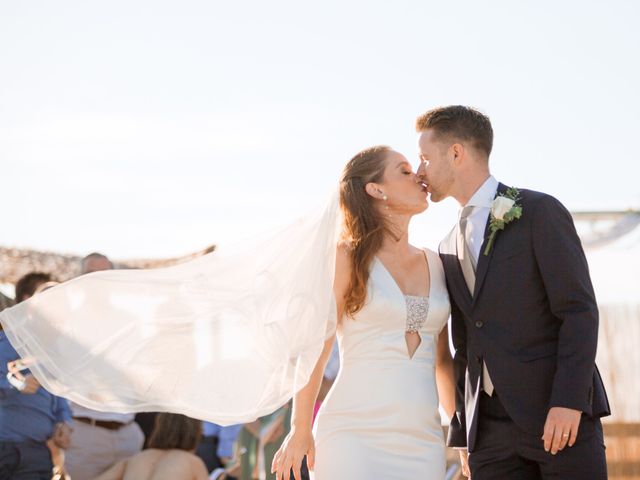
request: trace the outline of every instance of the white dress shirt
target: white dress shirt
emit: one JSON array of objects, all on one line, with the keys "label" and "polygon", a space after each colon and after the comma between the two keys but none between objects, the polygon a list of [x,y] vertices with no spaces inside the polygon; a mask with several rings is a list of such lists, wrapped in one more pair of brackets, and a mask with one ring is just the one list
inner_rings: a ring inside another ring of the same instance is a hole
[{"label": "white dress shirt", "polygon": [[[474,258],[474,264],[477,264],[480,254],[480,250],[482,246],[486,224],[488,220],[492,202],[496,195],[498,188],[498,182],[493,176],[489,176],[479,189],[478,189],[464,207],[474,206],[472,213],[468,216],[465,239],[470,251]],[[459,215],[463,212],[461,208]]]}]

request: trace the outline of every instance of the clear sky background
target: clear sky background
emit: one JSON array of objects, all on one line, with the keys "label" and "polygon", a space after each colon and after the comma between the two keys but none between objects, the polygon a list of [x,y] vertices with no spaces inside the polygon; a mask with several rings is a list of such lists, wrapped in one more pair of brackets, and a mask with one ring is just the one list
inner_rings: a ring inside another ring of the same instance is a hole
[{"label": "clear sky background", "polygon": [[[640,162],[636,144],[640,128],[640,28],[640,3],[632,1],[486,1],[282,1],[226,2],[202,1],[0,1],[0,203],[3,209],[0,245],[35,248],[80,254],[98,250],[117,258],[179,255],[289,222],[321,202],[334,187],[344,164],[360,149],[376,144],[390,144],[417,165],[415,117],[430,108],[451,103],[473,105],[491,116],[496,136],[491,163],[494,176],[507,184],[546,191],[560,198],[571,210],[639,208],[640,204]],[[456,204],[447,200],[415,219],[412,228],[413,243],[434,247],[455,221]]]}]

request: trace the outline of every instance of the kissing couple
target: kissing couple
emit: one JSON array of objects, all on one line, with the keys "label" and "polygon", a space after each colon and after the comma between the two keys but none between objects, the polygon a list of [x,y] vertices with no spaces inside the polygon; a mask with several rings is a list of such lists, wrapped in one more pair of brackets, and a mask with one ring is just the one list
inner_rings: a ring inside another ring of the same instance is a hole
[{"label": "kissing couple", "polygon": [[[599,316],[585,256],[569,212],[557,199],[543,193],[505,186],[491,175],[489,165],[494,133],[488,117],[466,106],[450,106],[429,111],[416,120],[420,160],[416,174],[404,156],[386,147],[375,147],[359,153],[346,166],[341,181],[340,199],[345,218],[345,235],[337,250],[335,291],[339,320],[337,329],[342,365],[336,382],[319,413],[312,432],[311,419],[312,406],[333,340],[329,338],[309,382],[295,397],[292,427],[273,463],[279,479],[291,468],[298,470],[304,454],[318,479],[412,478],[444,479],[445,459],[437,401],[451,417],[447,445],[459,449],[464,474],[474,479],[603,479],[607,477],[601,417],[610,414],[607,397],[595,363]],[[438,252],[414,247],[408,241],[409,219],[427,209],[427,192],[433,203],[452,196],[460,205],[458,220],[439,246]],[[455,355],[451,359],[447,325],[448,316]]]}]

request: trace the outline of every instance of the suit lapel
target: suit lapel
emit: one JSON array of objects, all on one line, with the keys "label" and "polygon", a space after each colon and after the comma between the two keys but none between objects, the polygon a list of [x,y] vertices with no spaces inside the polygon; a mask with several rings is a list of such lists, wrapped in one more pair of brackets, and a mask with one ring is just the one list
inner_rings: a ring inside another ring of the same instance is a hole
[{"label": "suit lapel", "polygon": [[[489,264],[495,250],[496,242],[487,255],[484,255],[484,251],[490,234],[490,227],[491,216],[490,214],[485,226],[484,237],[482,245],[480,250],[476,273],[476,279],[474,289],[473,304],[475,304],[478,298],[486,276]],[[496,193],[496,197],[504,192],[509,188],[500,182]],[[498,233],[495,240],[497,242],[500,233]]]}]

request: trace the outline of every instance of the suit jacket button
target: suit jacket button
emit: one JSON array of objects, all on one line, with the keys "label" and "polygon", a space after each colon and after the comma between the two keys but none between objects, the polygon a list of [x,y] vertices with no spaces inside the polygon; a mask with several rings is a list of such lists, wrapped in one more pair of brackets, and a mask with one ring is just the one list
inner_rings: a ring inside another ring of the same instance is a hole
[{"label": "suit jacket button", "polygon": [[476,321],[475,326],[478,328],[482,328],[484,324],[482,321]]},{"label": "suit jacket button", "polygon": [[475,357],[477,362],[480,363],[482,362],[482,359],[479,355]]}]

